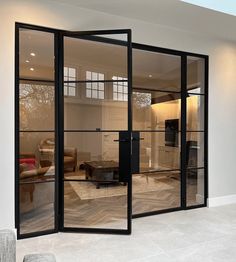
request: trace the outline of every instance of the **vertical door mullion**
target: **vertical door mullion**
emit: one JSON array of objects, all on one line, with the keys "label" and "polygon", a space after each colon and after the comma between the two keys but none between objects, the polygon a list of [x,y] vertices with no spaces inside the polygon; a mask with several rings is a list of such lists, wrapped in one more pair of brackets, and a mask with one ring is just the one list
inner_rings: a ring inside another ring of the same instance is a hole
[{"label": "vertical door mullion", "polygon": [[64,87],[63,89],[64,83],[64,66],[63,68],[64,60],[64,52],[63,48],[64,44],[64,39],[63,35],[59,31],[58,36],[58,59],[57,68],[58,74],[57,78],[58,97],[59,97],[58,102],[58,137],[57,135],[58,141],[57,140],[58,146],[58,203],[59,201],[58,210],[58,222],[59,230],[62,230],[64,227]]},{"label": "vertical door mullion", "polygon": [[187,94],[187,56],[182,54],[181,59],[181,208],[186,209],[186,189],[187,185],[186,162],[186,121],[187,110],[186,106]]},{"label": "vertical door mullion", "polygon": [[20,116],[19,107],[19,101],[20,103],[19,94],[19,25],[16,24],[15,29],[15,226],[17,230],[17,237],[19,240],[20,234],[20,193],[19,168],[19,152],[20,154],[19,145],[20,136],[19,129],[19,114]]},{"label": "vertical door mullion", "polygon": [[132,174],[131,170],[132,170],[131,164],[132,154],[132,39],[131,30],[129,30],[127,34],[128,39],[127,44],[128,42],[127,51],[127,55],[128,75],[128,124],[128,130],[129,134],[130,142],[129,163],[129,167],[128,174],[129,178],[128,185],[128,210],[127,208],[128,216],[127,215],[128,222],[128,233],[131,233],[132,229]]},{"label": "vertical door mullion", "polygon": [[205,76],[205,91],[204,110],[205,110],[204,115],[204,202],[205,206],[207,206],[208,192],[208,95],[209,77],[209,59],[207,56],[205,59],[205,66],[204,70]]}]

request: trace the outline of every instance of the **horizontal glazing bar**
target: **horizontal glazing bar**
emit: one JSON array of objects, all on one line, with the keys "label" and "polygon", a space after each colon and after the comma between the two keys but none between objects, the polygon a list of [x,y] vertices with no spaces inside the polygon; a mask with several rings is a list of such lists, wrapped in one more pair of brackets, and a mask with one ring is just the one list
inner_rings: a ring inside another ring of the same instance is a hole
[{"label": "horizontal glazing bar", "polygon": [[69,133],[72,132],[70,133],[75,132],[110,132],[117,133],[126,131],[128,130],[104,130],[98,129],[100,130],[64,130],[65,133]]},{"label": "horizontal glazing bar", "polygon": [[55,82],[54,80],[38,79],[33,79],[23,78],[19,78],[19,81],[23,81],[36,82],[52,83],[56,83]]},{"label": "horizontal glazing bar", "polygon": [[[63,181],[66,182],[85,182],[89,183],[87,182],[99,183],[104,184],[102,183],[106,184],[104,183],[110,183],[119,182],[119,179],[113,180],[92,180],[80,179],[82,180],[78,179],[68,179],[64,178]],[[120,182],[123,183],[125,182]]]},{"label": "horizontal glazing bar", "polygon": [[53,180],[38,181],[20,181],[19,185],[20,183],[20,185],[31,184],[37,184],[48,183],[55,182],[55,179],[51,179]]},{"label": "horizontal glazing bar", "polygon": [[189,133],[194,132],[192,133],[196,132],[203,133],[206,131],[202,130],[187,130],[185,131]]},{"label": "horizontal glazing bar", "polygon": [[24,133],[40,133],[49,132],[47,133],[55,132],[55,130],[19,130],[19,132]]},{"label": "horizontal glazing bar", "polygon": [[187,167],[187,170],[198,170],[205,169],[205,167]]},{"label": "horizontal glazing bar", "polygon": [[181,133],[182,131],[181,130],[175,131],[166,131],[165,129],[161,130],[138,130],[134,129],[133,132],[138,132],[142,133],[140,132],[145,133],[151,132],[155,132],[159,133],[157,132],[164,133],[162,132],[169,133],[173,133],[173,132],[177,133]]},{"label": "horizontal glazing bar", "polygon": [[[179,172],[182,170],[178,169],[163,169],[161,170],[156,170],[144,171],[137,173],[140,174],[154,173],[158,173],[173,172]],[[135,174],[137,174],[136,172]]]},{"label": "horizontal glazing bar", "polygon": [[149,88],[134,87],[131,88],[134,90],[149,91],[156,92],[171,93],[181,94],[181,91],[176,91],[162,90],[155,89]]},{"label": "horizontal glazing bar", "polygon": [[109,83],[124,82],[128,82],[128,80],[75,80],[73,81],[64,81],[64,83]]},{"label": "horizontal glazing bar", "polygon": [[188,95],[192,95],[199,96],[197,95],[201,96],[205,96],[205,94],[201,93],[195,93],[187,92],[187,97]]}]

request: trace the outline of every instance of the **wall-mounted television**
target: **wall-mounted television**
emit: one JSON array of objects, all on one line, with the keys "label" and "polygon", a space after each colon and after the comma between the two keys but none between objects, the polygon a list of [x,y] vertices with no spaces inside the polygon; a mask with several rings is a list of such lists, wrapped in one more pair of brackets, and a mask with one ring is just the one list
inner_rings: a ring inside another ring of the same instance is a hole
[{"label": "wall-mounted television", "polygon": [[178,131],[179,129],[179,119],[167,119],[169,120],[165,120],[165,146],[176,147],[180,146],[179,145]]}]

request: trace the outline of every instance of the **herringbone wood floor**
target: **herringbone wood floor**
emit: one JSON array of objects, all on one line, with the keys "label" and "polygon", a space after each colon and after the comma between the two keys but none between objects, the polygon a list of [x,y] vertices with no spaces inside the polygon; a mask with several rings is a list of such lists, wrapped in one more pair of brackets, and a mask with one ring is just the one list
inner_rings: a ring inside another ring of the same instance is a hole
[{"label": "herringbone wood floor", "polygon": [[[65,227],[101,228],[110,228],[125,229],[127,226],[127,197],[123,195],[121,196],[116,196],[93,199],[81,200],[73,189],[69,182],[66,181],[64,191],[64,204],[65,208],[64,219],[65,217],[64,223]],[[154,191],[155,192],[138,193],[133,195],[133,214],[137,214],[147,212],[161,210],[180,206],[180,182],[178,178],[166,176],[159,180],[169,185],[171,189]],[[46,204],[48,205],[41,206],[21,215],[21,228],[20,232],[23,234],[26,233],[46,230],[54,227],[54,204]],[[196,181],[194,181],[189,184],[188,191],[188,199],[194,203],[196,196]]]}]

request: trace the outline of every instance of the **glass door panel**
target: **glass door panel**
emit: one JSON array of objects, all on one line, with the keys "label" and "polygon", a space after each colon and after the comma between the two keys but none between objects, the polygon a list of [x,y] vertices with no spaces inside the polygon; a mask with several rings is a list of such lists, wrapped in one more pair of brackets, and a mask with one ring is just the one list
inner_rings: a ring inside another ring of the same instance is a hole
[{"label": "glass door panel", "polygon": [[132,163],[133,172],[132,176],[133,208],[133,215],[136,216],[168,209],[180,208],[181,204],[181,195],[180,191],[181,185],[180,157],[181,153],[181,57],[175,55],[163,54],[144,50],[134,49],[133,56],[133,86],[132,91],[133,135],[133,148],[136,148],[136,152],[132,152],[133,158],[137,158]]},{"label": "glass door panel", "polygon": [[68,33],[63,37],[64,47],[64,79],[63,83],[64,91],[64,138],[63,171],[64,175],[63,182],[64,197],[63,202],[64,230],[103,231],[103,232],[111,230],[118,233],[130,233],[131,228],[130,165],[131,145],[129,103],[131,66],[130,55],[131,50],[129,30],[122,30],[118,33],[113,31],[85,33]]},{"label": "glass door panel", "polygon": [[18,181],[18,207],[16,211],[18,218],[18,237],[37,235],[56,231],[56,188],[56,171],[55,164],[56,160],[55,153],[56,149],[55,136],[55,106],[56,94],[55,90],[54,41],[54,33],[41,31],[22,27],[18,29],[19,39],[19,49],[16,57],[19,67],[16,74],[17,84],[16,88],[18,96],[18,101],[16,119],[20,118],[16,124],[19,131],[17,141],[19,142],[16,149],[18,153],[16,157],[17,167],[16,181]]},{"label": "glass door panel", "polygon": [[206,59],[199,57],[187,56],[187,94],[186,123],[187,121],[186,130],[187,130],[186,137],[186,204],[188,207],[202,205],[205,203],[205,180],[207,168],[206,167],[206,154],[205,150],[207,137],[206,132],[206,118],[205,120],[206,112],[206,85],[205,81],[206,75]]}]

